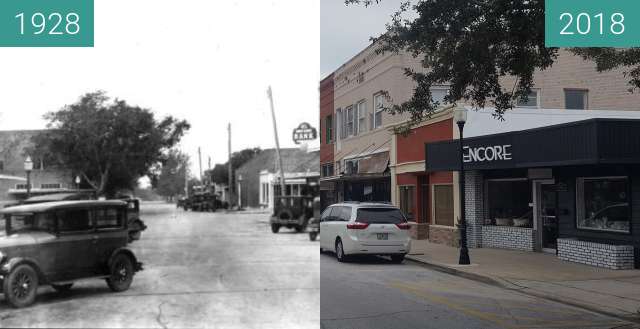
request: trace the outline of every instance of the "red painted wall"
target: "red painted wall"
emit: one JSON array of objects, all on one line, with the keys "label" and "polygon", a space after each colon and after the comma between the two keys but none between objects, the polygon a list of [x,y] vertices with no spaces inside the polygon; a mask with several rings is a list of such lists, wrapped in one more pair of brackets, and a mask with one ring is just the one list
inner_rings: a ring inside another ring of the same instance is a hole
[{"label": "red painted wall", "polygon": [[[330,144],[326,144],[326,138],[325,119],[327,115],[332,115],[334,106],[334,88],[333,73],[320,82],[320,122],[319,126],[320,132],[319,134],[320,138],[320,162],[321,164],[334,162],[334,155],[333,140]],[[335,133],[334,131],[332,138],[335,141]],[[335,118],[333,118],[334,122],[334,128],[335,126]]]},{"label": "red painted wall", "polygon": [[398,135],[396,144],[397,156],[397,163],[401,163],[425,160],[425,143],[447,140],[453,139],[452,118],[435,123],[413,129],[412,129],[409,135],[405,137],[401,135]]}]

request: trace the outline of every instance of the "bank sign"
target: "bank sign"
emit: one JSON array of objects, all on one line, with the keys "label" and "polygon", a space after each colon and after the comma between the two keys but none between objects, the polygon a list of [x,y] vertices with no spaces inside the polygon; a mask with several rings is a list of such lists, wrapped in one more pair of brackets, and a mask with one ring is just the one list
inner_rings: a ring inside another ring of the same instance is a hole
[{"label": "bank sign", "polygon": [[481,146],[477,147],[463,146],[463,161],[466,163],[484,162],[503,161],[509,161],[513,159],[511,149],[512,145],[507,144],[503,145]]}]

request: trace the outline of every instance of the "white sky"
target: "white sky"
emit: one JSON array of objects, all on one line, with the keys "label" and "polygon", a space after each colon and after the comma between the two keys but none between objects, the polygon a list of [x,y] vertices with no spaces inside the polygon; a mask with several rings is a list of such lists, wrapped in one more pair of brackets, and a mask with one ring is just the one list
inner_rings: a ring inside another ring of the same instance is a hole
[{"label": "white sky", "polygon": [[[322,0],[321,6],[320,25],[321,76],[325,77],[354,56],[370,44],[370,37],[376,37],[386,31],[385,24],[391,21],[391,15],[397,11],[404,0],[384,0],[380,3],[365,7],[361,5],[345,5],[344,0]],[[411,17],[409,14],[404,17]]]},{"label": "white sky", "polygon": [[[132,104],[152,109],[160,116],[169,114],[189,121],[193,126],[182,142],[182,149],[191,156],[193,172],[197,172],[197,147],[202,147],[203,169],[206,169],[208,155],[216,164],[227,160],[227,122],[233,125],[233,151],[249,147],[271,148],[275,145],[266,89],[272,84],[281,146],[295,147],[291,137],[292,130],[305,120],[317,128],[319,102],[320,22],[320,0],[226,1],[214,0],[95,0],[95,48],[0,48],[0,130],[45,128],[43,114],[74,102],[84,93],[101,89]],[[312,146],[319,145],[317,139]]]}]

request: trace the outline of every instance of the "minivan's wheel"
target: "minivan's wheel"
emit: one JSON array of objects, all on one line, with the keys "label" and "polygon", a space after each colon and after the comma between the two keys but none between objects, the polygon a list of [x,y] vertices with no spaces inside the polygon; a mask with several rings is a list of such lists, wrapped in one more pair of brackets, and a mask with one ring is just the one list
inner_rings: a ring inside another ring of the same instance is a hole
[{"label": "minivan's wheel", "polygon": [[345,262],[347,261],[347,257],[344,253],[343,245],[341,239],[337,239],[335,247],[336,255],[336,257],[339,262]]},{"label": "minivan's wheel", "polygon": [[124,254],[118,254],[114,259],[111,265],[110,270],[110,277],[106,279],[108,285],[111,290],[117,292],[124,291],[128,289],[131,285],[134,273],[134,269],[132,261],[130,257]]},{"label": "minivan's wheel", "polygon": [[69,284],[65,284],[59,285],[53,284],[51,285],[57,292],[62,293],[68,292],[71,288],[73,284],[71,283]]},{"label": "minivan's wheel", "polygon": [[37,294],[38,282],[38,277],[34,268],[26,263],[19,265],[11,271],[4,281],[3,288],[6,300],[14,307],[17,308],[25,307],[31,305],[35,300]]},{"label": "minivan's wheel", "polygon": [[311,232],[310,231],[309,236],[310,241],[315,241],[317,237],[317,232]]},{"label": "minivan's wheel", "polygon": [[395,263],[402,263],[405,258],[405,255],[403,254],[399,254],[401,255],[392,255],[391,257],[391,261]]},{"label": "minivan's wheel", "polygon": [[276,224],[271,224],[271,229],[273,233],[278,233],[279,229],[280,229],[280,225]]}]

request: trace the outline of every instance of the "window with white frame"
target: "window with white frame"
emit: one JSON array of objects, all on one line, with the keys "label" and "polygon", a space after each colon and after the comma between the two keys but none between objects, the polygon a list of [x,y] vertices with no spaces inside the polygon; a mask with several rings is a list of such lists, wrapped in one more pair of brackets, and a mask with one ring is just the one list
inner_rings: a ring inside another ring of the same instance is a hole
[{"label": "window with white frame", "polygon": [[367,115],[366,101],[362,101],[358,103],[357,102],[356,107],[357,124],[356,126],[355,135],[360,134],[367,131],[366,121]]},{"label": "window with white frame", "polygon": [[629,185],[628,177],[595,177],[593,178],[578,178],[576,183],[577,223],[577,229],[583,229],[626,233],[630,233],[631,210],[630,206]]},{"label": "window with white frame", "polygon": [[438,106],[443,106],[448,104],[449,103],[445,102],[445,98],[449,93],[449,87],[447,86],[434,86],[430,88],[433,102],[438,102]]},{"label": "window with white frame", "polygon": [[384,95],[382,94],[376,94],[374,97],[374,106],[373,121],[372,128],[374,129],[378,128],[382,126],[382,114],[384,110]]},{"label": "window with white frame", "polygon": [[565,108],[571,110],[584,110],[588,109],[588,90],[584,89],[564,89],[565,97]]},{"label": "window with white frame", "polygon": [[336,121],[336,140],[344,138],[343,133],[344,130],[342,126],[343,122],[342,111],[339,107],[336,111],[336,117],[335,115]]},{"label": "window with white frame", "polygon": [[525,101],[524,97],[523,97],[519,99],[518,100],[516,104],[517,107],[526,108],[539,108],[540,106],[539,93],[540,95],[539,89],[532,89]]},{"label": "window with white frame", "polygon": [[346,109],[346,137],[353,136],[354,134],[354,110],[352,106],[351,106],[347,108]]}]

